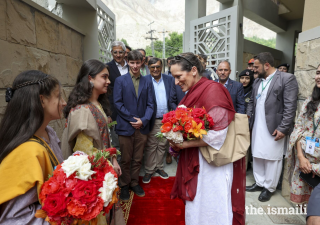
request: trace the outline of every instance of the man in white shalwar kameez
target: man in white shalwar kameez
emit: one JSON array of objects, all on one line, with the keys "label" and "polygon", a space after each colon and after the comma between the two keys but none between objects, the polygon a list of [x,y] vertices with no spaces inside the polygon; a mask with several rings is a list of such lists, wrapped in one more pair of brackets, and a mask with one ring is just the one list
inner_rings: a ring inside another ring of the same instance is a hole
[{"label": "man in white shalwar kameez", "polygon": [[251,186],[246,187],[247,192],[261,191],[258,200],[264,202],[269,201],[273,193],[276,189],[282,170],[282,161],[284,152],[286,137],[293,128],[293,122],[297,106],[298,85],[295,76],[291,74],[278,71],[274,66],[274,59],[270,53],[267,52],[256,55],[254,62],[254,68],[259,74],[259,78],[254,81],[252,95],[248,105],[247,114],[250,119],[250,127],[252,130],[252,143],[253,165],[253,172],[256,183]]}]

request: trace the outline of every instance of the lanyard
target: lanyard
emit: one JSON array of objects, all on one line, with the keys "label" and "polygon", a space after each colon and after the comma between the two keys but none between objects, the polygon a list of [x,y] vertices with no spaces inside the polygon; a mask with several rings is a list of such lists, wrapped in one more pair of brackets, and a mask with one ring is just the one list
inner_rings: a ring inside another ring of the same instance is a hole
[{"label": "lanyard", "polygon": [[274,75],[268,80],[268,81],[265,87],[264,88],[263,81],[262,79],[262,90],[260,94],[261,96],[262,93],[268,85],[271,80],[272,80]]},{"label": "lanyard", "polygon": [[313,121],[313,133],[312,138],[314,138],[315,133],[318,127],[320,122],[320,118],[318,119],[317,124],[316,126],[314,119],[315,115],[315,114],[314,112]]}]

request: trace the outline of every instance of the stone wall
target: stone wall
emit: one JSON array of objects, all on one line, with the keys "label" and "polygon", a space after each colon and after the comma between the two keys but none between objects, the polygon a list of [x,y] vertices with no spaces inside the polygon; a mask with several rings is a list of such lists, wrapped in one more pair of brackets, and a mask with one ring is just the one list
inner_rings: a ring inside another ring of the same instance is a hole
[{"label": "stone wall", "polygon": [[[0,48],[1,52],[0,57],[0,118],[3,114],[6,106],[5,97],[5,88],[11,87],[13,81],[18,74],[25,70],[40,70],[55,77],[62,83],[64,96],[67,97],[74,86],[77,74],[82,64],[83,56],[83,35],[26,4],[18,0],[0,0]],[[60,138],[63,129],[62,122],[56,121],[51,124],[57,132]]]},{"label": "stone wall", "polygon": [[[306,98],[311,95],[315,82],[314,80],[317,68],[320,63],[320,38],[301,43],[297,44],[297,50],[295,67],[295,71],[294,73],[297,79],[299,86],[298,102],[296,118],[298,116],[301,110],[301,106]],[[289,202],[290,198],[290,187],[286,169],[284,172],[284,176],[282,190],[282,194]]]}]

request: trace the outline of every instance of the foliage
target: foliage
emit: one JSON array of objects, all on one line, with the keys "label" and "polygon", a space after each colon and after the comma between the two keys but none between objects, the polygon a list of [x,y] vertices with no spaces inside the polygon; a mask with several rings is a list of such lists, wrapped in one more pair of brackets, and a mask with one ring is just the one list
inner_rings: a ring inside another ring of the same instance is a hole
[{"label": "foliage", "polygon": [[275,50],[276,46],[276,40],[275,38],[269,39],[265,40],[267,39],[260,38],[256,36],[252,36],[254,37],[245,37],[245,39],[246,39],[259,44],[272,48],[274,48]]},{"label": "foliage", "polygon": [[[169,33],[169,37],[166,37],[165,40],[165,56],[166,58],[172,56],[178,55],[178,54],[182,53],[183,49],[182,47],[183,45],[183,34],[179,34],[176,32],[171,32],[173,33]],[[163,41],[157,40],[158,41],[154,41],[154,43],[155,57],[162,58],[163,45]],[[146,55],[148,56],[152,55],[152,51],[151,44],[150,45],[146,47]]]},{"label": "foliage", "polygon": [[127,40],[123,38],[119,41],[122,41],[126,46],[130,46],[127,41]]}]

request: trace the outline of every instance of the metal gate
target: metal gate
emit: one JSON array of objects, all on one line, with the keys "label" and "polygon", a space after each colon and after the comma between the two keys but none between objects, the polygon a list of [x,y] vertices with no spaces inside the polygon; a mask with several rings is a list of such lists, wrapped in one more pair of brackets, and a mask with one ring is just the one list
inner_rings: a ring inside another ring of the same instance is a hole
[{"label": "metal gate", "polygon": [[204,54],[208,56],[208,61],[207,68],[217,67],[218,63],[223,60],[230,61],[232,73],[230,75],[230,79],[235,79],[236,68],[237,52],[237,36],[238,28],[237,30],[238,18],[238,6],[234,6],[217,13],[204,17],[194,20],[190,22],[191,29],[190,30],[190,49],[192,53],[199,54]]}]

